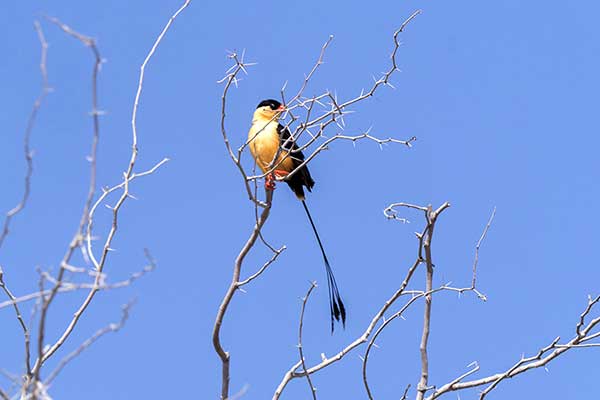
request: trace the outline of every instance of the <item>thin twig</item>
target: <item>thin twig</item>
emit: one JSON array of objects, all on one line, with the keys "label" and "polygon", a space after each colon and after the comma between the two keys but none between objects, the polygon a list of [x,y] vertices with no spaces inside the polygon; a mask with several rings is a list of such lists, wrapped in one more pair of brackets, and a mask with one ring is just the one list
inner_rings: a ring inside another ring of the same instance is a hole
[{"label": "thin twig", "polygon": [[4,273],[2,268],[0,265],[0,287],[5,293],[8,297],[15,311],[16,317],[23,331],[24,339],[24,349],[26,372],[28,377],[32,376],[31,375],[30,334],[29,330],[23,318],[19,308],[15,297],[6,285],[4,279]]},{"label": "thin twig", "polygon": [[[40,320],[38,330],[38,358],[33,368],[34,381],[27,384],[33,384],[34,390],[34,396],[40,377],[41,361],[44,356],[44,344],[47,314],[50,307],[61,287],[66,269],[76,248],[81,246],[83,238],[83,231],[88,219],[90,205],[94,196],[96,183],[96,166],[97,146],[99,138],[99,113],[97,109],[98,100],[97,97],[97,87],[98,75],[102,61],[99,51],[93,38],[80,34],[56,18],[52,17],[45,17],[51,22],[59,27],[62,31],[80,41],[85,46],[90,48],[94,57],[94,64],[92,72],[92,106],[93,130],[91,152],[88,158],[90,162],[90,180],[87,197],[84,206],[78,227],[61,262],[59,271],[55,283],[47,297],[41,296],[42,300],[40,310]],[[45,291],[41,288],[40,292]]]},{"label": "thin twig", "polygon": [[58,376],[65,366],[96,342],[100,338],[108,333],[114,333],[119,331],[126,323],[129,317],[130,310],[135,301],[131,301],[122,307],[122,312],[121,319],[116,323],[112,323],[97,331],[89,338],[86,340],[76,349],[63,358],[58,364],[56,368],[51,372],[45,382],[46,386],[50,385],[54,379]]},{"label": "thin twig", "polygon": [[79,225],[78,232],[80,232],[80,240],[81,242],[83,233],[88,221],[90,208],[95,194],[96,187],[97,165],[97,154],[100,135],[99,117],[104,113],[98,109],[98,76],[103,60],[97,46],[94,38],[86,36],[74,30],[54,17],[46,17],[49,21],[56,25],[67,34],[82,42],[85,46],[90,48],[94,57],[94,62],[91,80],[91,85],[92,109],[90,113],[93,119],[93,128],[92,143],[90,153],[87,158],[90,163],[90,176],[87,195]]},{"label": "thin twig", "polygon": [[494,208],[491,215],[479,239],[475,248],[475,253],[472,271],[472,288],[474,289],[476,285],[477,269],[479,258],[479,251],[480,247],[488,232],[494,219],[496,212],[496,206]]},{"label": "thin twig", "polygon": [[221,360],[222,364],[222,374],[221,399],[226,400],[229,396],[230,370],[230,356],[229,352],[225,351],[221,343],[220,334],[222,323],[229,305],[236,291],[240,286],[240,280],[241,268],[244,260],[258,238],[259,233],[269,216],[270,212],[273,195],[273,191],[266,189],[266,206],[263,210],[258,221],[255,225],[246,243],[236,258],[234,265],[232,280],[223,299],[218,311],[213,329],[212,339],[214,348]]},{"label": "thin twig", "polygon": [[10,225],[13,218],[24,209],[28,201],[31,189],[31,180],[33,172],[33,153],[30,147],[30,141],[33,129],[41,106],[46,97],[52,90],[49,84],[46,64],[47,60],[47,51],[48,45],[41,27],[38,21],[34,21],[34,27],[37,33],[41,45],[40,68],[42,79],[42,89],[35,101],[28,120],[24,135],[23,142],[24,157],[27,165],[24,181],[24,188],[21,200],[14,208],[7,212],[0,237],[0,249],[10,231]]},{"label": "thin twig", "polygon": [[[504,372],[488,376],[483,378],[462,382],[462,378],[476,371],[470,372],[452,381],[437,388],[426,400],[434,400],[443,395],[450,392],[463,390],[484,385],[488,385],[480,394],[479,399],[482,400],[503,381],[521,374],[533,369],[543,367],[567,351],[576,348],[586,347],[581,345],[592,337],[597,337],[597,334],[591,334],[591,331],[600,324],[600,317],[596,317],[587,323],[584,322],[577,333],[571,340],[564,344],[559,343],[561,337],[556,337],[550,344],[542,348],[534,355],[530,357],[523,357],[511,367]],[[582,314],[584,319],[599,302],[589,298],[587,307]]]},{"label": "thin twig", "polygon": [[303,371],[306,377],[311,393],[313,400],[317,400],[316,389],[313,384],[309,374],[308,375],[303,351],[302,337],[304,318],[305,309],[310,295],[316,287],[316,282],[311,282],[311,285],[302,301],[302,304],[299,322],[298,337],[298,347],[299,355]]}]

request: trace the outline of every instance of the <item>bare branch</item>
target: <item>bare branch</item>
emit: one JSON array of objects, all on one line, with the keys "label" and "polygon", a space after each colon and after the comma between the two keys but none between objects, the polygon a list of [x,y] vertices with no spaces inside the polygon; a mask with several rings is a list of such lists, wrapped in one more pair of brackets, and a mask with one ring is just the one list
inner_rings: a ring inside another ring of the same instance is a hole
[{"label": "bare branch", "polygon": [[[499,373],[482,378],[464,382],[461,381],[466,375],[452,381],[440,387],[425,399],[428,400],[433,400],[451,391],[458,391],[479,386],[488,385],[480,394],[479,400],[482,400],[503,381],[506,379],[511,378],[533,369],[543,367],[567,351],[574,348],[589,347],[582,344],[592,338],[598,337],[598,334],[590,334],[593,329],[600,324],[600,316],[587,323],[583,322],[574,338],[564,344],[559,344],[560,337],[555,338],[551,343],[538,351],[538,353],[530,357],[523,357],[505,372]],[[584,319],[598,302],[600,302],[600,296],[588,300],[588,304],[582,315]]]},{"label": "bare branch", "polygon": [[[420,345],[421,361],[421,377],[417,387],[417,400],[422,400],[428,388],[429,367],[428,352],[428,342],[430,331],[432,296],[429,294],[425,296],[423,327],[422,336]],[[425,251],[426,265],[426,284],[425,289],[428,293],[432,291],[433,287],[433,264],[431,246],[437,215],[429,205],[427,213],[428,226],[429,226],[423,246]]]},{"label": "bare branch", "polygon": [[[279,249],[275,250],[273,255],[271,259],[266,262],[258,271],[244,280],[243,281],[239,281],[237,285],[238,288],[247,284],[262,274],[271,264],[275,262],[278,257],[286,248],[286,246],[283,246]],[[259,234],[260,236],[260,231]]]},{"label": "bare branch", "polygon": [[296,365],[287,372],[280,383],[273,397],[273,400],[278,400],[281,394],[287,385],[292,379],[301,377],[312,374],[340,360],[351,351],[367,341],[378,323],[383,318],[386,311],[404,294],[406,288],[418,266],[426,260],[421,253],[424,246],[424,241],[429,228],[431,221],[435,222],[441,213],[451,205],[446,202],[437,209],[433,211],[427,220],[428,222],[422,233],[417,234],[419,245],[417,257],[415,261],[408,271],[401,285],[395,293],[389,298],[375,315],[361,336],[360,336],[332,357],[323,359],[322,362],[305,371],[297,371],[298,365]]},{"label": "bare branch", "polygon": [[30,336],[29,330],[23,318],[19,308],[15,297],[6,285],[4,279],[4,273],[2,268],[0,265],[0,287],[5,293],[8,297],[15,311],[16,317],[23,331],[24,338],[25,356],[25,365],[28,377],[31,375]]},{"label": "bare branch", "polygon": [[[472,287],[474,290],[476,285],[477,269],[479,258],[479,250],[482,243],[485,238],[492,223],[494,219],[496,212],[496,206],[494,208],[491,215],[479,239],[475,248],[475,253],[472,271],[473,275],[472,276]],[[485,299],[485,296],[482,297]]]},{"label": "bare branch", "polygon": [[212,339],[214,347],[222,362],[222,380],[221,399],[224,400],[229,397],[230,365],[230,354],[224,350],[221,343],[220,334],[222,323],[229,305],[236,291],[241,285],[239,280],[242,266],[244,260],[258,238],[259,233],[269,216],[270,212],[273,195],[273,191],[266,189],[266,206],[263,210],[258,221],[255,225],[246,243],[236,258],[234,265],[232,281],[223,299],[218,311],[213,329]]},{"label": "bare branch", "polygon": [[[90,161],[90,181],[87,198],[83,209],[82,214],[78,228],[63,258],[57,277],[56,282],[50,291],[48,297],[41,296],[42,301],[40,315],[40,321],[38,329],[38,358],[31,373],[28,377],[28,381],[34,376],[34,381],[26,383],[25,388],[32,384],[34,388],[34,395],[40,380],[40,370],[43,357],[45,333],[47,314],[50,307],[61,286],[67,266],[76,248],[80,247],[82,242],[84,228],[88,219],[89,208],[95,192],[96,170],[96,162],[97,146],[99,138],[99,114],[97,110],[97,86],[98,74],[102,60],[94,39],[79,33],[57,19],[53,17],[45,17],[51,22],[56,25],[64,32],[78,40],[91,49],[94,57],[94,64],[92,74],[92,100],[93,136],[90,156],[88,158]],[[40,288],[40,293],[44,292],[43,288]]]},{"label": "bare branch", "polygon": [[307,372],[303,350],[302,338],[302,334],[304,319],[304,315],[307,302],[309,297],[312,292],[316,287],[316,282],[311,282],[311,285],[302,301],[301,313],[300,314],[298,334],[298,347],[300,360],[302,367],[302,369],[306,377],[311,393],[313,400],[317,400],[316,389],[313,384],[309,374]]},{"label": "bare branch", "polygon": [[112,323],[99,330],[86,340],[76,349],[63,358],[58,364],[56,368],[52,371],[44,383],[46,386],[50,385],[66,365],[92,345],[99,339],[108,333],[114,333],[119,331],[124,326],[128,319],[130,310],[135,301],[131,301],[122,307],[122,313],[120,321],[116,323]]},{"label": "bare branch", "polygon": [[59,27],[62,31],[78,40],[92,51],[94,58],[94,63],[92,72],[91,83],[92,109],[90,113],[93,120],[93,128],[92,143],[90,153],[87,159],[90,163],[90,177],[87,197],[84,206],[78,229],[78,246],[81,242],[83,233],[88,221],[90,208],[95,194],[96,186],[97,164],[97,152],[100,135],[99,128],[99,118],[103,113],[98,108],[98,76],[103,60],[97,46],[94,38],[86,36],[75,31],[71,28],[54,17],[47,17],[48,20]]},{"label": "bare branch", "polygon": [[2,231],[0,234],[0,249],[10,231],[10,225],[13,218],[24,209],[29,198],[31,187],[31,180],[33,172],[33,153],[30,147],[30,140],[35,123],[41,106],[46,97],[52,90],[49,85],[46,65],[47,57],[47,51],[48,45],[41,27],[38,21],[34,21],[34,25],[41,47],[40,66],[40,70],[42,78],[42,88],[41,92],[36,99],[29,117],[25,131],[23,141],[24,156],[27,166],[24,181],[24,190],[21,200],[14,208],[7,212],[4,222]]},{"label": "bare branch", "polygon": [[[301,87],[298,92],[294,97],[290,99],[289,103],[293,103],[299,99],[300,99],[310,80],[318,68],[323,62],[324,56],[327,48],[333,40],[334,36],[330,35],[327,40],[322,47],[317,61],[314,65],[310,72],[306,75]],[[282,98],[284,94],[285,85],[282,89]]]},{"label": "bare branch", "polygon": [[[105,291],[127,287],[143,276],[147,273],[153,271],[156,267],[154,263],[146,266],[141,270],[134,273],[127,279],[111,283],[103,283],[96,286],[92,283],[79,283],[63,282],[57,293],[64,293],[82,290],[89,290],[95,287],[100,291]],[[51,293],[51,289],[44,289],[44,290],[17,297],[13,300],[0,302],[0,309],[12,306],[14,302],[16,304],[41,298],[47,296]],[[42,273],[44,279],[51,278],[48,274]],[[50,283],[57,283],[56,279],[52,278]]]}]

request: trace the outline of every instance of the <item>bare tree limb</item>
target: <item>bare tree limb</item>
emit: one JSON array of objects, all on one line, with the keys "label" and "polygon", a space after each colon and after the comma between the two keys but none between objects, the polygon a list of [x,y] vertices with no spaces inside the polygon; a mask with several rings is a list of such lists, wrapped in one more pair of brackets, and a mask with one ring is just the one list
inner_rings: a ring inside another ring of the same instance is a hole
[{"label": "bare tree limb", "polygon": [[[244,280],[238,282],[238,288],[247,284],[261,275],[269,266],[275,262],[278,257],[286,248],[286,246],[282,246],[280,249],[276,249],[271,259],[266,262],[258,271],[250,276]],[[260,236],[260,231],[259,234]]]},{"label": "bare tree limb", "polygon": [[[273,400],[278,400],[286,386],[292,379],[301,377],[312,374],[328,366],[341,360],[347,354],[351,351],[367,341],[377,325],[382,319],[386,311],[404,294],[406,288],[418,266],[425,261],[422,250],[427,231],[430,229],[428,225],[422,233],[418,233],[417,236],[419,243],[416,260],[408,270],[404,279],[397,291],[389,298],[375,315],[361,336],[360,336],[332,357],[323,359],[319,364],[309,368],[305,371],[298,371],[299,364],[292,366],[285,375],[274,393]],[[446,209],[451,205],[446,202],[433,212],[434,220]],[[417,208],[417,206],[409,205],[404,205],[413,208]]]},{"label": "bare tree limb", "polygon": [[[40,381],[40,373],[41,361],[44,356],[44,344],[47,313],[61,286],[66,269],[64,268],[69,262],[76,248],[80,247],[83,239],[83,233],[89,214],[89,208],[95,192],[97,146],[99,138],[99,113],[97,109],[97,86],[98,74],[102,60],[98,49],[93,38],[80,34],[54,17],[45,17],[51,22],[56,25],[64,32],[78,40],[92,51],[94,58],[94,64],[92,74],[92,106],[93,128],[93,137],[90,157],[90,181],[87,198],[85,202],[78,228],[61,263],[56,282],[50,291],[48,297],[42,297],[42,301],[40,315],[40,321],[38,329],[38,359],[31,372],[34,379],[33,386],[36,387],[36,383]],[[27,379],[31,379],[30,375]]]},{"label": "bare tree limb", "polygon": [[41,27],[38,21],[34,21],[34,25],[41,47],[40,66],[40,70],[42,78],[42,89],[35,101],[27,123],[24,135],[23,142],[24,155],[27,166],[24,181],[24,191],[20,202],[12,209],[7,213],[4,222],[2,231],[0,234],[0,248],[1,248],[9,232],[12,219],[25,208],[30,195],[31,185],[31,180],[33,172],[33,153],[30,147],[30,140],[35,123],[41,106],[46,97],[52,90],[49,85],[46,63],[47,59],[47,51],[48,45]]},{"label": "bare tree limb", "polygon": [[307,302],[309,297],[312,292],[316,287],[316,282],[311,282],[311,285],[302,301],[302,304],[299,322],[298,337],[298,347],[299,355],[303,371],[306,377],[311,393],[313,400],[317,400],[316,389],[313,384],[309,374],[308,374],[305,362],[305,358],[303,352],[302,335],[304,319],[304,315]]},{"label": "bare tree limb", "polygon": [[[475,248],[475,252],[473,265],[472,272],[472,283],[471,287],[475,290],[477,275],[477,269],[479,258],[479,251],[480,247],[488,232],[494,219],[496,212],[496,207],[494,207],[490,217],[479,239]],[[486,298],[483,294],[478,293],[479,297],[485,300]]]},{"label": "bare tree limb", "polygon": [[19,308],[15,297],[6,285],[4,279],[4,275],[2,267],[0,265],[0,287],[5,293],[8,297],[15,311],[16,317],[23,331],[24,338],[25,356],[25,366],[28,377],[31,373],[31,367],[30,344],[30,332],[23,318]]},{"label": "bare tree limb", "polygon": [[[421,377],[417,387],[417,400],[422,400],[428,388],[429,365],[428,354],[428,342],[430,331],[432,296],[429,294],[425,296],[423,327],[422,336],[420,345],[421,361]],[[423,246],[425,251],[426,267],[426,280],[425,291],[429,293],[433,288],[433,264],[431,247],[436,220],[438,213],[433,211],[430,205],[426,215],[429,228]]]},{"label": "bare tree limb", "polygon": [[229,305],[236,291],[241,285],[239,280],[242,266],[244,260],[258,238],[259,233],[269,216],[270,212],[273,195],[273,191],[266,189],[266,206],[263,210],[258,221],[255,225],[246,243],[236,258],[234,265],[232,281],[223,299],[218,311],[213,329],[212,339],[214,348],[221,360],[222,364],[222,374],[221,399],[226,400],[229,396],[230,370],[230,356],[229,352],[225,351],[221,343],[220,334],[222,323]]},{"label": "bare tree limb", "polygon": [[[427,400],[433,400],[447,393],[485,385],[489,385],[480,393],[479,399],[482,400],[504,380],[521,374],[533,369],[539,368],[544,366],[570,349],[582,347],[581,344],[592,339],[599,336],[590,332],[600,323],[600,317],[596,317],[587,323],[583,322],[575,336],[571,340],[564,344],[559,344],[560,337],[555,338],[551,343],[538,351],[538,353],[530,357],[523,357],[505,372],[499,373],[482,378],[464,382],[461,380],[475,371],[470,372],[448,383],[441,386],[425,399]],[[580,322],[586,318],[594,307],[600,300],[600,295],[595,298],[588,300],[588,305],[581,315]]]},{"label": "bare tree limb", "polygon": [[91,85],[92,109],[90,113],[93,120],[93,129],[92,142],[90,154],[87,158],[90,163],[90,176],[87,195],[79,225],[77,243],[80,246],[83,239],[83,234],[89,218],[89,212],[95,193],[96,187],[97,165],[97,153],[100,134],[99,117],[104,114],[98,107],[98,76],[103,60],[97,46],[94,38],[83,35],[75,31],[71,28],[54,17],[47,17],[48,20],[60,28],[62,31],[78,40],[92,51],[94,58],[94,62],[91,80]]},{"label": "bare tree limb", "polygon": [[116,323],[112,323],[95,332],[91,337],[86,340],[76,349],[63,358],[58,364],[56,368],[50,373],[44,384],[48,387],[60,373],[66,365],[101,338],[108,333],[114,333],[119,331],[126,323],[129,317],[130,310],[135,301],[131,301],[122,307],[122,312],[121,319]]}]

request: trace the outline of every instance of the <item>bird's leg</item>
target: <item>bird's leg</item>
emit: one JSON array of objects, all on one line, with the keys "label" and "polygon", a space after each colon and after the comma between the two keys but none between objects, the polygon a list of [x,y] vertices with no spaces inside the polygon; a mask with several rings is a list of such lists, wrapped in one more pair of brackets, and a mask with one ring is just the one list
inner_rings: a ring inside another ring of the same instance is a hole
[{"label": "bird's leg", "polygon": [[288,175],[287,171],[275,169],[272,173],[268,174],[265,178],[265,188],[272,191],[276,188],[276,183],[275,183],[277,178],[284,178]]},{"label": "bird's leg", "polygon": [[288,172],[287,171],[275,169],[274,171],[274,175],[279,178],[285,178],[288,174]]},{"label": "bird's leg", "polygon": [[273,173],[269,173],[265,178],[265,187],[266,189],[271,191],[275,190],[276,186],[275,179],[275,174]]}]

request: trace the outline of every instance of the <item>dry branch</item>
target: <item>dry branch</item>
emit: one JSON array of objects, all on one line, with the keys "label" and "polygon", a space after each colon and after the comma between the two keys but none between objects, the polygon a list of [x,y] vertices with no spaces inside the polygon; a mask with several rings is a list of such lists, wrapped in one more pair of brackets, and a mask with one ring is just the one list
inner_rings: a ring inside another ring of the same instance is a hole
[{"label": "dry branch", "polygon": [[27,166],[24,181],[24,188],[21,200],[14,208],[7,212],[0,237],[0,250],[9,233],[12,219],[25,208],[31,191],[31,180],[33,172],[33,153],[30,146],[30,141],[32,133],[41,105],[48,94],[52,90],[49,85],[46,62],[47,60],[47,51],[48,45],[41,27],[38,21],[34,21],[34,25],[41,47],[40,66],[40,70],[42,78],[42,88],[41,92],[35,101],[27,123],[23,139],[24,158]]},{"label": "dry branch", "polygon": [[600,317],[597,317],[586,323],[585,320],[593,309],[600,301],[600,295],[595,298],[589,298],[587,306],[580,316],[580,320],[576,327],[576,335],[569,341],[563,344],[559,344],[560,337],[555,338],[550,344],[540,349],[535,355],[528,357],[523,356],[511,367],[504,372],[469,381],[463,382],[463,379],[477,371],[478,368],[473,370],[446,384],[442,385],[426,398],[426,400],[433,400],[449,392],[458,391],[480,386],[488,385],[480,394],[479,399],[482,400],[503,381],[521,374],[530,370],[542,367],[566,352],[574,348],[580,348],[585,343],[600,336],[599,333],[592,333],[593,329],[600,324]]}]

